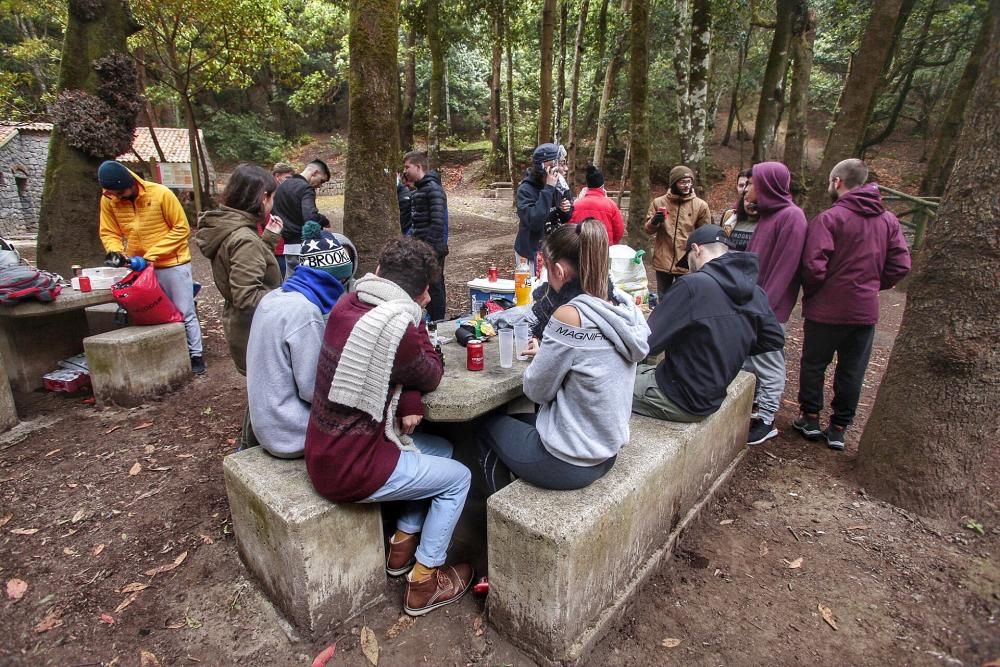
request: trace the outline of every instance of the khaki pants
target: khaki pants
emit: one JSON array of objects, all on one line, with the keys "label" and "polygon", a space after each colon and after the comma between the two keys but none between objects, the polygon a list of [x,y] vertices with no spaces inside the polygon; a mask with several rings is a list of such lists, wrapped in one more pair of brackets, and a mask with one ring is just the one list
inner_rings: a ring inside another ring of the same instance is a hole
[{"label": "khaki pants", "polygon": [[639,414],[663,420],[688,423],[702,421],[704,417],[690,414],[681,409],[662,392],[656,383],[655,366],[641,364],[637,366],[636,377],[633,393],[632,412]]}]

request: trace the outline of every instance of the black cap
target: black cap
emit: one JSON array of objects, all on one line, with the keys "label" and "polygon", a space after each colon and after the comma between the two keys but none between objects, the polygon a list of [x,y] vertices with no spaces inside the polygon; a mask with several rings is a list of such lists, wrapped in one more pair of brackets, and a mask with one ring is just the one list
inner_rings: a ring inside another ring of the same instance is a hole
[{"label": "black cap", "polygon": [[713,243],[724,243],[728,247],[732,247],[728,236],[720,225],[713,224],[709,224],[696,228],[689,236],[685,245],[686,251],[683,257],[677,263],[677,267],[688,269],[688,256],[693,244],[703,245]]}]

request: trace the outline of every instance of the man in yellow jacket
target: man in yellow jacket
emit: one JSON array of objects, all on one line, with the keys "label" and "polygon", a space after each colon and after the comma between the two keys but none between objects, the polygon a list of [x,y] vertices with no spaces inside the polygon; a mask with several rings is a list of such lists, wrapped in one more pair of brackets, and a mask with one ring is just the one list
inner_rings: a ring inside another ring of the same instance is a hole
[{"label": "man in yellow jacket", "polygon": [[142,257],[154,266],[157,279],[164,292],[183,315],[192,369],[195,374],[202,374],[207,370],[204,361],[200,326],[195,310],[189,241],[190,229],[182,206],[171,190],[157,183],[144,181],[117,161],[104,161],[98,169],[98,179],[103,189],[100,207],[100,222],[99,233],[103,246],[108,253],[107,262],[120,266],[126,264],[126,254],[131,257]]}]

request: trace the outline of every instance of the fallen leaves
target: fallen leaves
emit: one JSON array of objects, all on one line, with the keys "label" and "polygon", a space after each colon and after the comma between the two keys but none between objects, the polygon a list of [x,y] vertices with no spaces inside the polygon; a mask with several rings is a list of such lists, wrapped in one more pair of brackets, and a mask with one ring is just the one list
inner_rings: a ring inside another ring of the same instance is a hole
[{"label": "fallen leaves", "polygon": [[115,608],[114,613],[120,613],[134,602],[138,597],[141,592],[141,590],[134,592],[126,598]]},{"label": "fallen leaves", "polygon": [[155,568],[145,571],[144,575],[151,577],[173,570],[183,563],[189,553],[186,551],[182,553],[171,563],[159,566]]},{"label": "fallen leaves", "polygon": [[34,626],[33,631],[40,634],[61,626],[63,623],[61,616],[63,612],[61,608],[56,608],[51,611],[38,623]]},{"label": "fallen leaves", "polygon": [[138,582],[133,582],[122,588],[119,592],[123,594],[128,594],[138,592],[146,589],[150,587],[149,584],[145,584]]},{"label": "fallen leaves", "polygon": [[724,519],[719,522],[719,525],[729,525],[733,523],[734,523],[734,519]]},{"label": "fallen leaves", "polygon": [[475,636],[482,636],[485,632],[483,618],[482,616],[476,616],[473,622],[473,627]]},{"label": "fallen leaves", "polygon": [[56,449],[52,450],[44,455],[44,459],[52,456],[61,451],[61,447]]},{"label": "fallen leaves", "polygon": [[105,543],[102,543],[95,545],[91,552],[94,557],[99,556],[103,551],[105,547]]},{"label": "fallen leaves", "polygon": [[833,630],[837,631],[839,629],[834,619],[833,613],[831,609],[820,604],[817,607],[823,619]]},{"label": "fallen leaves", "polygon": [[152,652],[144,650],[140,650],[140,667],[161,667],[161,664],[157,657]]},{"label": "fallen leaves", "polygon": [[104,435],[108,435],[121,428],[123,426],[119,424],[112,427],[104,432]]},{"label": "fallen leaves", "polygon": [[83,519],[87,514],[87,509],[80,509],[75,513],[71,519],[71,523],[77,523]]},{"label": "fallen leaves", "polygon": [[134,476],[138,474],[142,469],[141,463],[136,462],[129,470],[128,473],[129,476]]},{"label": "fallen leaves", "polygon": [[0,517],[0,527],[4,526],[5,525],[13,518],[13,514],[12,513],[8,513]]},{"label": "fallen leaves", "polygon": [[148,428],[154,425],[154,422],[144,422],[131,429],[134,431],[143,430]]},{"label": "fallen leaves", "polygon": [[28,583],[18,578],[12,578],[6,582],[6,593],[8,598],[16,602],[22,598],[28,589]]},{"label": "fallen leaves", "polygon": [[336,642],[326,648],[317,655],[312,662],[311,667],[325,667],[327,664],[333,657],[336,651]]},{"label": "fallen leaves", "polygon": [[379,645],[376,637],[373,631],[367,626],[363,626],[360,633],[362,651],[365,656],[373,666],[377,666],[379,658]]},{"label": "fallen leaves", "polygon": [[804,558],[800,557],[792,561],[788,561],[787,559],[781,559],[788,569],[797,569],[801,568]]},{"label": "fallen leaves", "polygon": [[387,639],[394,639],[401,633],[414,625],[416,621],[416,618],[404,615],[399,617],[397,621],[387,630],[385,635]]},{"label": "fallen leaves", "polygon": [[768,555],[769,549],[767,545],[766,540],[761,540],[759,547],[759,553],[760,557],[764,557]]},{"label": "fallen leaves", "polygon": [[39,529],[35,528],[13,528],[10,532],[16,535],[32,535],[39,532]]},{"label": "fallen leaves", "polygon": [[660,643],[661,646],[668,648],[674,648],[678,646],[682,643],[682,639],[672,638],[664,638]]},{"label": "fallen leaves", "polygon": [[100,618],[100,622],[104,623],[108,625],[114,625],[116,621],[115,621],[114,617],[106,613],[102,613],[99,618]]}]

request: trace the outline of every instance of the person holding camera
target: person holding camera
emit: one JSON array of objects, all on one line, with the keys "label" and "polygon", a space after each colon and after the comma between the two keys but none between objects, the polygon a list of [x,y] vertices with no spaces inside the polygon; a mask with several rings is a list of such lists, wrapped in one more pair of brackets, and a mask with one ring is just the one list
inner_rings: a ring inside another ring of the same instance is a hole
[{"label": "person holding camera", "polygon": [[538,254],[542,239],[562,224],[567,223],[572,216],[572,193],[563,179],[565,167],[559,164],[560,147],[553,143],[543,143],[536,147],[532,156],[532,167],[527,170],[516,194],[517,212],[519,223],[514,249],[519,263],[523,260],[531,267],[536,278],[540,274],[541,264]]},{"label": "person holding camera", "polygon": [[653,256],[653,267],[656,272],[657,292],[661,297],[678,276],[685,274],[688,270],[678,265],[680,258],[685,254],[688,237],[695,229],[711,222],[711,213],[708,203],[696,196],[694,189],[694,174],[688,167],[681,165],[673,168],[669,175],[669,189],[666,194],[653,200],[649,207],[644,227],[647,234],[655,237]]}]

